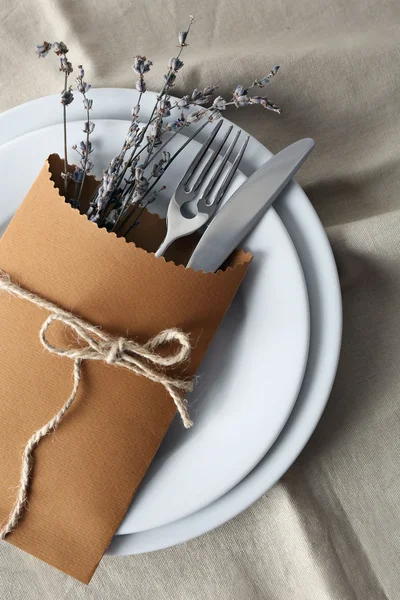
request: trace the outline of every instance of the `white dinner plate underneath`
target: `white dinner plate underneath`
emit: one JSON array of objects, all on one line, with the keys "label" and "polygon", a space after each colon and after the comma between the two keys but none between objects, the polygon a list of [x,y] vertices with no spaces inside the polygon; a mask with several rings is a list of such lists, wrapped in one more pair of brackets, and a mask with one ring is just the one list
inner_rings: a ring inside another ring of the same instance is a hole
[{"label": "white dinner plate underneath", "polygon": [[277,209],[294,242],[302,264],[308,290],[311,320],[309,357],[301,390],[292,413],[274,445],[255,468],[236,486],[226,494],[205,508],[185,518],[161,527],[142,532],[120,536],[115,536],[106,554],[120,556],[150,552],[173,546],[198,537],[220,526],[236,516],[254,503],[282,477],[303,449],[315,428],[325,407],[332,385],[336,371],[340,348],[342,324],[340,291],[336,268],[331,249],[324,230],[311,204],[305,194],[295,195],[284,194],[278,205]]},{"label": "white dinner plate underneath", "polygon": [[[330,246],[322,226],[308,199],[296,182],[292,182],[276,204],[276,209],[293,240],[303,268],[309,296],[311,324],[309,357],[303,383],[293,411],[273,447],[247,477],[225,495],[205,508],[185,518],[161,527],[138,533],[115,537],[107,554],[122,555],[147,552],[175,545],[203,534],[231,519],[253,503],[279,479],[290,466],[304,447],[315,428],[327,401],[336,371],[340,346],[342,325],[340,291],[336,269]],[[0,144],[39,128],[61,122],[57,95],[41,98],[17,107],[0,115]],[[95,114],[96,118],[126,119],[136,100],[136,93],[126,89],[103,88],[90,91],[95,103]],[[257,139],[251,138],[241,168],[248,177],[272,155]],[[69,115],[71,119],[82,119],[79,108],[75,103],[70,108]],[[149,115],[150,102],[143,103],[143,114]]]},{"label": "white dinner plate underneath", "polygon": [[[119,533],[128,533],[157,527],[184,517],[208,505],[237,484],[259,461],[277,438],[292,409],[301,385],[308,354],[309,330],[308,300],[302,270],[292,242],[276,213],[271,209],[246,240],[245,247],[254,253],[253,263],[199,370],[198,385],[188,399],[195,425],[190,431],[184,430],[177,418],[171,426],[120,528]],[[24,196],[48,154],[62,151],[62,126],[55,125],[22,136],[0,147],[0,173],[5,203],[0,202],[0,222],[6,223]],[[129,123],[119,120],[97,120],[92,140],[95,151],[92,156],[99,174],[122,145]],[[173,189],[199,148],[198,142],[193,141],[179,159],[172,164],[161,181],[167,188],[160,196],[157,207],[164,212]],[[81,124],[73,121],[69,128],[70,146],[82,138]],[[168,149],[172,152],[182,144],[182,136],[176,136]],[[242,183],[246,177],[238,172],[230,191]]]}]

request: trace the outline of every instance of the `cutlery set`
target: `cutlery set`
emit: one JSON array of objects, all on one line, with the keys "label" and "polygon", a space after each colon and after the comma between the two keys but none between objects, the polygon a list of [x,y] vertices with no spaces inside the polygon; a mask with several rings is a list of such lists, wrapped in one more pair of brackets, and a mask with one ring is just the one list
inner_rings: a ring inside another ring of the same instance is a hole
[{"label": "cutlery set", "polygon": [[229,162],[241,134],[240,130],[235,133],[226,150],[222,153],[231,136],[233,126],[229,127],[215,149],[210,149],[222,125],[223,120],[219,120],[203,144],[179,182],[169,203],[167,215],[167,233],[156,253],[157,258],[162,256],[171,244],[178,239],[206,227],[186,267],[213,273],[221,266],[233,251],[253,228],[287,185],[312,151],[315,145],[313,139],[305,138],[287,147],[271,158],[234,192],[226,202],[222,203],[245,152],[249,139],[248,135],[240,147],[233,161]]}]

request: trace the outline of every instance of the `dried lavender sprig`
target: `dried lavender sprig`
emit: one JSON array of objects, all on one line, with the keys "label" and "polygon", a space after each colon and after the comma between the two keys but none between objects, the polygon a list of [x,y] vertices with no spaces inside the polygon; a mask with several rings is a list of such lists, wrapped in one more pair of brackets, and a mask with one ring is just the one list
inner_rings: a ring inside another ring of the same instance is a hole
[{"label": "dried lavender sprig", "polygon": [[59,58],[59,70],[64,73],[64,87],[61,93],[61,102],[63,106],[63,122],[64,144],[64,175],[65,196],[67,195],[69,174],[68,169],[67,144],[67,118],[66,107],[71,104],[74,98],[72,92],[72,88],[68,86],[68,77],[73,71],[72,65],[68,60],[66,56],[69,50],[67,46],[62,41],[51,43],[44,41],[43,44],[38,44],[36,47],[38,58],[42,58],[46,57],[51,49],[52,49]]},{"label": "dried lavender sprig", "polygon": [[264,87],[269,84],[271,79],[275,76],[278,71],[280,67],[279,65],[274,65],[273,67],[267,75],[261,79],[254,79],[251,85],[249,85],[247,89],[250,89],[254,87],[260,87],[260,88]]},{"label": "dried lavender sprig", "polygon": [[[137,122],[139,115],[141,100],[143,95],[147,89],[143,74],[149,72],[153,63],[144,56],[136,55],[132,69],[139,75],[139,79],[136,83],[135,86],[139,93],[139,97],[136,105],[132,110],[132,121],[131,125]],[[133,147],[130,157],[126,163],[122,172],[119,176],[118,187],[123,180],[123,179],[127,170],[133,161],[135,154],[143,139],[142,134]]]},{"label": "dried lavender sprig", "polygon": [[76,199],[74,199],[74,206],[79,209],[81,195],[83,190],[86,174],[90,172],[93,167],[93,163],[88,159],[93,150],[90,140],[90,134],[94,131],[95,125],[90,119],[90,113],[93,104],[93,100],[87,98],[86,94],[92,86],[83,80],[85,73],[82,65],[78,65],[79,74],[76,79],[77,85],[77,90],[83,95],[83,104],[86,111],[87,119],[84,126],[84,133],[86,133],[85,153],[81,165],[83,172],[83,174],[78,195]]},{"label": "dried lavender sprig", "polygon": [[53,50],[59,57],[60,65],[59,70],[64,73],[64,88],[61,94],[61,102],[63,105],[63,120],[64,142],[64,175],[65,195],[67,195],[68,185],[68,165],[67,122],[67,106],[72,103],[73,99],[72,88],[68,86],[68,77],[73,71],[72,64],[68,61],[66,56],[69,50],[63,42],[55,42],[51,45]]},{"label": "dried lavender sprig", "polygon": [[[275,104],[264,97],[257,96],[249,97],[248,90],[256,86],[260,88],[265,87],[276,74],[280,67],[275,64],[268,74],[261,79],[256,79],[246,88],[240,85],[236,86],[230,101],[226,100],[221,95],[213,99],[212,107],[218,110],[224,110],[227,106],[234,105],[238,107],[253,104],[261,104],[270,109],[276,112],[280,112]],[[197,88],[194,89],[191,95],[184,96],[174,104],[171,108],[187,108],[191,105],[204,105],[211,102],[213,93],[219,86],[213,85],[206,88],[202,91]]]},{"label": "dried lavender sprig", "polygon": [[[217,96],[213,101],[212,108],[220,111],[225,110],[228,106],[233,105],[238,108],[254,104],[260,104],[265,108],[281,114],[281,109],[266,97],[256,96],[249,96],[248,90],[241,85],[237,85],[232,95],[232,99],[228,101],[221,96]],[[277,71],[277,67],[273,67],[276,71]]]},{"label": "dried lavender sprig", "polygon": [[[151,114],[149,120],[141,131],[136,148],[140,146],[161,102],[169,88],[173,86],[178,70],[183,67],[183,62],[179,59],[185,45],[187,47],[186,40],[194,19],[190,14],[189,24],[184,36],[179,33],[180,49],[176,57],[170,59],[167,73],[164,76],[164,84],[157,98]],[[148,155],[144,162],[144,168],[146,167],[155,144],[159,136],[155,133],[150,137],[147,149]],[[118,226],[120,219],[127,207],[129,200],[133,195],[129,192],[120,210],[120,215],[113,230]],[[131,165],[135,157],[134,151],[127,162],[119,178],[120,185],[127,170]],[[157,115],[155,122],[156,129],[161,128],[162,120],[161,116]]]}]

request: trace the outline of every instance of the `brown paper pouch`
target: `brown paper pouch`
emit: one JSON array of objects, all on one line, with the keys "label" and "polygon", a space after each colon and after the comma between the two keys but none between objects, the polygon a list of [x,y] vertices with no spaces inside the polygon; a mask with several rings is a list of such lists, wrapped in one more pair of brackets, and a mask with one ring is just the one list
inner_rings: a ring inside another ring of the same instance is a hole
[{"label": "brown paper pouch", "polygon": [[[142,343],[166,328],[177,327],[190,334],[193,347],[190,363],[180,375],[189,376],[195,373],[248,267],[251,256],[242,252],[235,253],[230,267],[215,274],[206,274],[157,258],[151,253],[164,237],[165,223],[155,215],[145,214],[135,234],[137,243],[146,246],[145,250],[99,228],[65,202],[58,189],[62,184],[60,159],[53,154],[42,170],[0,241],[0,267],[18,284],[114,335],[132,337]],[[176,411],[164,387],[117,366],[98,361],[84,361],[77,399],[54,434],[43,439],[36,450],[29,496],[29,505],[18,526],[6,539],[12,543],[83,582],[88,582],[124,515]],[[0,344],[2,356],[0,417],[2,432],[0,439],[0,519],[5,522],[15,500],[20,474],[22,451],[31,434],[53,417],[71,393],[73,360],[48,353],[39,342],[39,331],[48,314],[45,310],[4,292],[0,294]],[[71,337],[61,325],[55,325],[57,344],[71,345]],[[96,182],[88,177],[88,194]]]}]

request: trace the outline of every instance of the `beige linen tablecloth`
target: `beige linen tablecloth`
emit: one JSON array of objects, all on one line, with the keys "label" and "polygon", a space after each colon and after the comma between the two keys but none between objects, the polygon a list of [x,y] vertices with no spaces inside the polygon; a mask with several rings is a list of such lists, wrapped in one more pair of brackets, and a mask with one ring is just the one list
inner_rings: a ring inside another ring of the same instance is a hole
[{"label": "beige linen tablecloth", "polygon": [[70,44],[73,63],[82,61],[94,86],[132,86],[133,76],[130,67],[134,54],[145,53],[155,64],[147,83],[156,90],[167,59],[175,53],[175,31],[185,25],[188,13],[195,12],[197,17],[178,91],[190,91],[195,84],[219,83],[224,91],[266,73],[273,63],[283,67],[270,88],[270,96],[285,108],[281,118],[257,108],[231,112],[227,115],[274,151],[303,136],[314,136],[318,147],[298,176],[327,229],[339,265],[344,301],[344,343],[337,379],[324,416],[306,449],[282,481],[246,512],[217,530],[181,546],[148,555],[104,559],[88,588],[7,544],[0,544],[0,596],[2,600],[126,599],[283,600],[398,600],[400,596],[400,471],[399,448],[400,414],[400,322],[399,313],[400,275],[400,89],[399,78],[400,6],[398,0],[229,0],[146,0],[79,0],[1,0],[0,5],[0,110],[60,90],[61,81],[54,65],[34,58],[34,44],[45,39],[62,40]]}]

